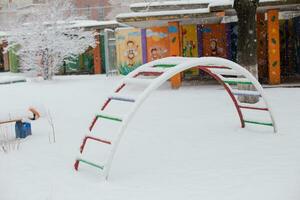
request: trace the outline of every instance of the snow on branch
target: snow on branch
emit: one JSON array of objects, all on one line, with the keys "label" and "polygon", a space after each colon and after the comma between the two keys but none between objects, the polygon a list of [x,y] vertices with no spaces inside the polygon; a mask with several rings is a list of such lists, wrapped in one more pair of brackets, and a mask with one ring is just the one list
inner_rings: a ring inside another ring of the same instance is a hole
[{"label": "snow on branch", "polygon": [[90,47],[96,47],[96,42],[95,37],[97,33],[94,31],[89,31],[82,28],[76,28],[72,25],[78,18],[74,11],[75,10],[70,0],[49,0],[45,6],[34,9],[28,14],[24,15],[16,15],[14,21],[10,23],[8,29],[9,33],[6,39],[8,43],[7,49],[14,51],[19,57],[21,68],[24,72],[33,72],[36,74],[42,75],[44,79],[52,79],[53,75],[58,72],[62,65],[76,56],[85,52]]}]

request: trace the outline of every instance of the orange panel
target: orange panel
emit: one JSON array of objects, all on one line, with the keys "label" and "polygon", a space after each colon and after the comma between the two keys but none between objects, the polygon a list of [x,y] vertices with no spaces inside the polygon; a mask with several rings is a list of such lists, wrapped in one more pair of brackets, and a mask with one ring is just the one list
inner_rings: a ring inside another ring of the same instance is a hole
[{"label": "orange panel", "polygon": [[268,18],[268,55],[269,83],[271,84],[280,84],[280,46],[279,29],[278,10],[270,10],[267,12]]},{"label": "orange panel", "polygon": [[[169,38],[170,52],[170,56],[180,56],[181,54],[181,46],[180,35],[180,31],[179,22],[169,22],[168,25]],[[171,78],[171,82],[172,88],[179,88],[181,85],[181,74],[178,74]]]},{"label": "orange panel", "polygon": [[153,28],[149,28],[146,30],[147,50],[147,60],[148,62],[166,57],[170,56],[169,43],[168,31],[168,27],[151,27]]},{"label": "orange panel", "polygon": [[203,55],[206,56],[211,56],[227,58],[227,54],[226,37],[226,33],[225,24],[206,24],[208,25],[203,25]]},{"label": "orange panel", "polygon": [[100,74],[102,73],[101,66],[100,48],[99,35],[97,35],[96,38],[96,46],[93,50],[94,58],[94,73],[96,74]]}]

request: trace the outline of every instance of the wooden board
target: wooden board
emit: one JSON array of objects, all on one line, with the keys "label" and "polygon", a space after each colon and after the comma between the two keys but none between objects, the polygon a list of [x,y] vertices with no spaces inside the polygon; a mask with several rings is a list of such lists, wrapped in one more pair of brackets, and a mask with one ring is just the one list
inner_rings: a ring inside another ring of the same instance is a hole
[{"label": "wooden board", "polygon": [[279,27],[278,10],[269,10],[268,12],[267,10],[268,20],[268,59],[269,79],[269,84],[280,84],[281,80],[280,75],[281,77],[280,66],[280,48],[279,31]]}]

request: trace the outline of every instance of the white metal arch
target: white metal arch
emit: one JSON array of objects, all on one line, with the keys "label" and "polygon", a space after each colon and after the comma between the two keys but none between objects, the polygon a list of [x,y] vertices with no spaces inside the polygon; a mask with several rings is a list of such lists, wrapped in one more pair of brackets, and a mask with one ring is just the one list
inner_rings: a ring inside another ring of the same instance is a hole
[{"label": "white metal arch", "polygon": [[[236,105],[243,127],[246,120],[244,120],[241,112],[240,111],[240,107],[248,109],[264,110],[268,112],[270,117],[271,123],[263,123],[255,122],[253,124],[269,125],[273,126],[275,132],[277,132],[277,128],[275,122],[271,109],[268,103],[262,87],[252,74],[244,68],[237,64],[229,60],[221,58],[213,57],[190,58],[180,57],[169,57],[166,58],[150,62],[141,66],[127,75],[115,89],[112,96],[108,97],[108,101],[103,106],[102,110],[104,110],[110,100],[123,100],[132,102],[134,104],[129,112],[122,118],[118,134],[117,139],[111,143],[105,141],[104,143],[109,143],[112,145],[112,149],[105,165],[101,166],[81,159],[76,159],[75,168],[77,171],[80,160],[90,165],[97,166],[104,170],[104,174],[107,180],[109,174],[113,159],[122,137],[128,125],[138,109],[152,92],[175,75],[191,68],[197,67],[207,72],[216,79],[222,83]],[[112,97],[120,91],[126,84],[146,84],[147,86],[143,92],[135,99],[126,99],[126,97],[117,96],[117,98]],[[266,108],[256,108],[248,106],[237,106],[237,100],[234,95],[257,95],[263,99]],[[233,96],[233,91],[229,84],[251,84],[255,87],[256,91],[237,91]],[[154,79],[139,79],[136,77],[140,74],[145,72],[150,73],[161,73]],[[87,139],[93,139],[102,142],[104,140],[86,137],[85,138],[81,151],[82,152]],[[97,120],[97,116],[93,122],[90,129],[92,129]],[[170,65],[170,67],[164,68],[160,66]],[[232,78],[227,78],[221,75],[228,75]],[[109,117],[105,117],[104,118],[109,119]],[[250,123],[254,122],[249,121],[248,121]]]}]

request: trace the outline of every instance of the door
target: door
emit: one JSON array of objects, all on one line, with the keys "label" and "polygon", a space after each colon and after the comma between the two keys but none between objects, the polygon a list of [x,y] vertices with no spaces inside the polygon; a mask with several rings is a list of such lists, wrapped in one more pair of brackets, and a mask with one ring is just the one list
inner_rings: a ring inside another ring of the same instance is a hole
[{"label": "door", "polygon": [[116,75],[118,74],[118,70],[116,60],[116,41],[115,34],[114,30],[109,29],[105,29],[104,32],[104,40],[105,54],[105,58],[104,62],[105,64],[106,74],[107,76],[112,75]]}]

